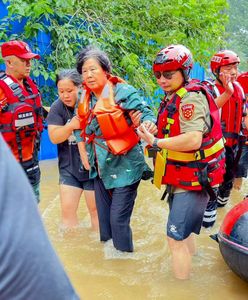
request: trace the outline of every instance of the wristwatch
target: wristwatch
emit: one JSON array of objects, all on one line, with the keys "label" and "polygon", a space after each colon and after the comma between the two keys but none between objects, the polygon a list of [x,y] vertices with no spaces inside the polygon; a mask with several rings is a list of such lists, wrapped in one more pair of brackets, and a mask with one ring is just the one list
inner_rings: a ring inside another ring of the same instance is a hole
[{"label": "wristwatch", "polygon": [[158,141],[159,139],[158,138],[154,138],[154,140],[152,146],[156,151],[160,151],[161,149],[158,145]]}]

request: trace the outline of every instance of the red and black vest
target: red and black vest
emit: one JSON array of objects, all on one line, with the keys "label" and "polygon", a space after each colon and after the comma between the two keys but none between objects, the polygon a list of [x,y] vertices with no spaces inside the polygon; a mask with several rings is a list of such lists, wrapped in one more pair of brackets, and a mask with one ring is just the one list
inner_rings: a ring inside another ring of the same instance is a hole
[{"label": "red and black vest", "polygon": [[[240,134],[241,136],[243,118],[245,114],[245,100],[244,93],[242,88],[238,82],[233,83],[234,88],[234,92],[230,99],[225,103],[221,109],[221,122],[223,134],[226,140],[225,145],[231,147],[238,144],[240,139]],[[219,84],[215,84],[221,95],[225,91],[224,87]]]},{"label": "red and black vest", "polygon": [[32,160],[34,152],[37,148],[40,138],[40,133],[42,132],[43,128],[42,107],[40,94],[37,87],[30,77],[25,78],[25,88],[20,85],[15,78],[1,71],[0,76],[0,87],[3,91],[7,99],[7,106],[0,114],[0,131],[11,149],[17,160],[21,162]]},{"label": "red and black vest", "polygon": [[170,185],[182,188],[188,190],[199,190],[220,184],[223,180],[223,176],[225,172],[225,155],[224,144],[218,109],[213,97],[211,96],[206,87],[197,82],[193,82],[179,89],[172,97],[167,104],[163,101],[159,110],[158,121],[158,138],[171,137],[177,136],[181,134],[179,116],[179,106],[183,97],[188,93],[194,92],[198,93],[201,92],[206,96],[209,106],[211,121],[211,130],[207,133],[203,135],[202,145],[197,151],[183,152],[167,150],[163,149],[162,152],[166,160],[164,176],[162,178],[162,184]]}]

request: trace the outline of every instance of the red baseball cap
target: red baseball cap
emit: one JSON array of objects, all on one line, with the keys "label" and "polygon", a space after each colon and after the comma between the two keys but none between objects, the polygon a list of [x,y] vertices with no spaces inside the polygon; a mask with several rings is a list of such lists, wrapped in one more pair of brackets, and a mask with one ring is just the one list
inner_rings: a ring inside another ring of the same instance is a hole
[{"label": "red baseball cap", "polygon": [[12,55],[16,56],[20,58],[26,59],[30,59],[34,58],[36,59],[40,59],[40,55],[33,53],[32,52],[27,43],[26,43],[22,41],[18,41],[14,40],[16,41],[11,41],[3,43],[1,46],[2,57],[10,56]]}]

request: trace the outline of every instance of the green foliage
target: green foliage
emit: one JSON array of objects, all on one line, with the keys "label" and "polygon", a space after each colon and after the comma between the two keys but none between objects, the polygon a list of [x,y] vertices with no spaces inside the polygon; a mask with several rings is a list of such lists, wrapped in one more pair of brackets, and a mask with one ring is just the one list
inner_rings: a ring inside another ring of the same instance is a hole
[{"label": "green foliage", "polygon": [[227,18],[225,11],[227,5],[226,0],[176,0],[172,1],[156,0],[104,0],[30,0],[26,1],[20,0],[9,0],[9,17],[21,21],[23,17],[27,17],[27,21],[23,35],[18,38],[31,38],[37,36],[39,29],[51,34],[51,44],[53,51],[50,55],[45,55],[43,65],[35,64],[34,75],[42,74],[46,78],[54,78],[54,73],[58,69],[72,67],[75,63],[75,56],[79,49],[89,44],[95,44],[108,53],[113,63],[113,73],[125,78],[136,87],[142,89],[145,95],[152,95],[157,86],[151,72],[152,61],[160,48],[172,43],[179,43],[183,44],[191,49],[196,60],[206,66],[216,46],[224,43],[223,35]]},{"label": "green foliage", "polygon": [[248,55],[247,51],[248,47],[248,21],[247,17],[248,15],[248,11],[247,0],[229,0],[230,10],[230,21],[227,27],[227,47],[236,52],[240,56],[241,60],[240,67],[241,71],[248,72]]}]

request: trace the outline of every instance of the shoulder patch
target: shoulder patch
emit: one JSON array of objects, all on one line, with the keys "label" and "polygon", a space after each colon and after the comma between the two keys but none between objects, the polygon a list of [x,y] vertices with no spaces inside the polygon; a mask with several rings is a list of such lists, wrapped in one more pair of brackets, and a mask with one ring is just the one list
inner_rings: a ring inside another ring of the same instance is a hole
[{"label": "shoulder patch", "polygon": [[193,118],[194,114],[194,104],[185,104],[181,106],[182,115],[185,120],[191,120]]}]

